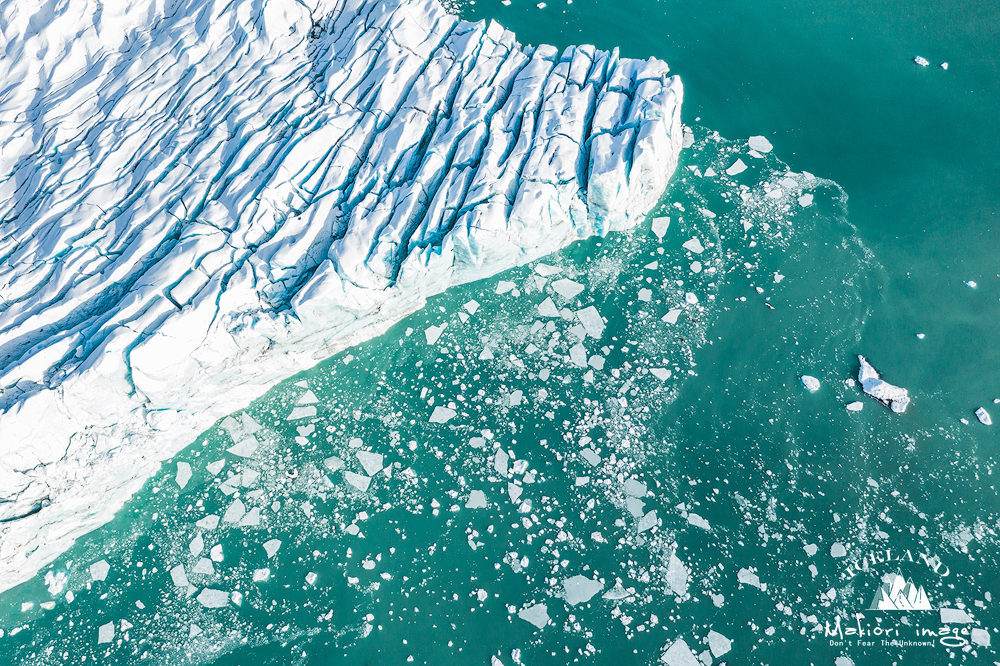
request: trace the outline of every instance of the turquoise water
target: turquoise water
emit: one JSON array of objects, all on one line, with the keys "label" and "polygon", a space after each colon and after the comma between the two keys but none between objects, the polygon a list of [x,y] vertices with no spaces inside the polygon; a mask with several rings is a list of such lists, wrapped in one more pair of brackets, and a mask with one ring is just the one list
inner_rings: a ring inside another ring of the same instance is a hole
[{"label": "turquoise water", "polygon": [[[489,664],[491,659],[523,664],[656,663],[679,638],[706,663],[897,664],[991,663],[995,660],[998,499],[993,478],[996,435],[972,416],[996,398],[998,270],[993,233],[998,194],[997,65],[988,58],[999,22],[993,6],[738,3],[556,2],[543,9],[516,1],[462,6],[466,18],[495,18],[530,43],[619,45],[626,56],[665,58],[686,83],[685,120],[696,136],[659,208],[636,232],[582,242],[542,262],[443,294],[388,333],[292,379],[210,431],[165,465],[113,522],[88,536],[33,580],[1,595],[0,663],[249,664]],[[941,611],[867,611],[884,575],[898,571],[924,589],[931,606],[968,613],[971,623],[944,623]],[[895,415],[843,381],[857,375],[859,352],[914,398],[906,414]],[[594,306],[606,322],[588,332],[571,313]],[[746,136],[765,135],[775,148],[760,159],[749,155]],[[224,609],[198,603],[205,588],[225,592]],[[258,446],[248,458],[227,451],[252,434]],[[803,373],[819,378],[821,390],[809,394],[798,380]],[[721,175],[739,157],[750,168],[735,177]],[[179,489],[178,462],[191,465],[192,479]],[[930,645],[882,645],[886,636]],[[110,642],[98,642],[108,622],[115,627]],[[927,56],[933,67],[915,67],[912,56]],[[190,588],[170,574],[181,565]],[[704,252],[683,248],[696,237]]]}]

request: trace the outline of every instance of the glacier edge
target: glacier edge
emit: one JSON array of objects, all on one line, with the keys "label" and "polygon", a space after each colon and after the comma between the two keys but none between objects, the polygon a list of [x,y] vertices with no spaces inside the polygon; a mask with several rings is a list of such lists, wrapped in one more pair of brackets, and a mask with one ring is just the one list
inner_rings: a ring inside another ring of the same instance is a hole
[{"label": "glacier edge", "polygon": [[460,22],[433,0],[246,1],[141,0],[123,8],[102,7],[97,0],[56,0],[42,12],[13,2],[0,9],[0,59],[15,82],[0,90],[0,431],[0,592],[24,581],[67,549],[76,538],[109,521],[149,476],[214,422],[248,404],[281,380],[384,330],[451,285],[474,281],[555,252],[575,240],[633,227],[655,206],[676,166],[681,144],[682,84],[660,60],[629,60],[591,47],[523,47],[498,24]]}]

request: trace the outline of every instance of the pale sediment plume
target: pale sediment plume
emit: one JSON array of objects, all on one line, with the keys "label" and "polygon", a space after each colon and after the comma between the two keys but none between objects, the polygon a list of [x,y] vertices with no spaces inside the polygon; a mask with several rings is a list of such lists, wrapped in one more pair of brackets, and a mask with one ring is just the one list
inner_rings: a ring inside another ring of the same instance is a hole
[{"label": "pale sediment plume", "polygon": [[93,1],[63,0],[38,11],[13,2],[3,8],[0,59],[7,75],[0,107],[0,375],[0,591],[25,580],[84,534],[107,521],[154,471],[210,424],[257,398],[277,382],[362,339],[376,335],[450,285],[475,280],[544,256],[580,238],[632,227],[656,204],[676,166],[681,143],[681,84],[660,60],[630,60],[589,47],[522,47],[499,25],[460,22],[433,0],[302,2],[145,2],[120,11]]}]

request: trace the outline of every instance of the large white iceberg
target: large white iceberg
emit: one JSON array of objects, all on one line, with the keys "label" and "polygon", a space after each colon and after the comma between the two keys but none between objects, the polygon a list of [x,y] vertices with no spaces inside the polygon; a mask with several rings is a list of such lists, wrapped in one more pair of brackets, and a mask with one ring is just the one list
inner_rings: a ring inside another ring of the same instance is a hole
[{"label": "large white iceberg", "polygon": [[859,355],[860,369],[858,378],[864,392],[878,400],[890,408],[893,412],[900,413],[904,412],[910,401],[907,390],[890,384],[881,379],[879,374],[863,356]]},{"label": "large white iceberg", "polygon": [[24,580],[86,532],[108,521],[150,474],[215,421],[249,403],[279,381],[361,340],[377,335],[450,285],[476,280],[556,251],[579,238],[630,228],[646,216],[662,194],[681,150],[681,83],[660,60],[630,60],[592,47],[523,47],[497,23],[462,23],[433,0],[140,0],[123,4],[58,0],[41,13],[32,3],[7,3],[0,43],[0,68],[10,84],[0,96],[0,467],[0,591]]}]

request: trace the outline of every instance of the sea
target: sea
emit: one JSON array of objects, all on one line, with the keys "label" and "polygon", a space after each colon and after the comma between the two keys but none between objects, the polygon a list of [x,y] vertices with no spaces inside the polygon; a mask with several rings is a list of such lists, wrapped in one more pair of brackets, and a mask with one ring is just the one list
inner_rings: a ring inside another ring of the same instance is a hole
[{"label": "sea", "polygon": [[[319,363],[209,429],[160,469],[109,524],[91,533],[29,581],[0,595],[0,664],[305,665],[786,664],[828,666],[993,664],[1000,660],[998,429],[977,419],[979,407],[1000,420],[1000,63],[1000,8],[995,1],[804,0],[468,0],[448,7],[466,20],[496,20],[526,44],[593,44],[630,58],[663,58],[684,81],[688,145],[659,206],[635,230],[581,241],[548,258],[442,294],[383,335]],[[859,354],[912,401],[898,414],[860,390]]]}]

